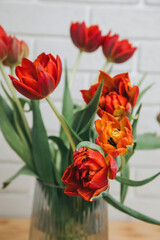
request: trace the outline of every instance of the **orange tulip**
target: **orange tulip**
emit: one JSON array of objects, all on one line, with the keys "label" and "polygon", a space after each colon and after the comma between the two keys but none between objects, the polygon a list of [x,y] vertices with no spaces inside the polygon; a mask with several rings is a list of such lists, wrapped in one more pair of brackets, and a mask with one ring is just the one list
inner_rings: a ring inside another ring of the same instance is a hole
[{"label": "orange tulip", "polygon": [[82,95],[85,102],[88,104],[91,100],[96,92],[98,87],[102,80],[104,81],[102,93],[100,99],[98,108],[98,112],[97,112],[100,117],[102,117],[105,112],[107,112],[111,114],[117,118],[120,119],[125,116],[127,116],[132,113],[132,109],[135,105],[138,97],[139,91],[139,90],[138,86],[135,86],[131,87],[128,73],[119,74],[112,78],[110,75],[102,71],[100,71],[99,79],[98,83],[91,86],[89,90],[81,90]]},{"label": "orange tulip", "polygon": [[100,145],[106,154],[110,154],[114,157],[116,157],[121,154],[125,155],[127,152],[127,146],[129,145],[133,145],[132,127],[127,117],[123,117],[120,121],[120,122],[113,116],[111,114],[105,113],[100,121],[100,119],[99,119],[95,121],[95,125],[97,132],[100,135],[95,139],[96,144]]}]

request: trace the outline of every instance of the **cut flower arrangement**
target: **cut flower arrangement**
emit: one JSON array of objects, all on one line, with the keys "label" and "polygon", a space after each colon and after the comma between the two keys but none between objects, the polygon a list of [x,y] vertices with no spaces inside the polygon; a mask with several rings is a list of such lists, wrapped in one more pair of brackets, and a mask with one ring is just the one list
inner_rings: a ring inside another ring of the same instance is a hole
[{"label": "cut flower arrangement", "polygon": [[[67,65],[63,67],[65,74],[62,114],[56,108],[49,95],[53,92],[58,85],[61,79],[62,67],[62,62],[59,56],[54,57],[51,53],[49,54],[42,53],[32,62],[27,58],[29,51],[27,44],[23,41],[19,41],[16,37],[8,36],[2,27],[0,27],[0,68],[4,81],[1,81],[1,89],[5,95],[5,98],[0,95],[0,128],[6,140],[10,146],[21,158],[24,162],[24,166],[13,176],[4,182],[3,187],[7,187],[15,178],[22,174],[34,176],[38,181],[50,186],[57,186],[63,189],[66,196],[69,196],[71,202],[73,198],[84,199],[86,203],[95,202],[100,198],[107,202],[119,210],[135,218],[151,223],[160,225],[160,221],[147,216],[128,207],[124,203],[128,187],[137,187],[148,183],[155,179],[160,173],[154,175],[140,181],[131,180],[129,176],[129,163],[130,159],[136,150],[143,149],[143,150],[160,148],[160,143],[156,134],[148,133],[137,136],[136,129],[140,113],[141,107],[140,101],[143,95],[150,87],[150,85],[139,93],[139,88],[145,78],[140,79],[138,86],[132,86],[128,73],[121,73],[111,78],[111,74],[114,64],[120,64],[130,59],[136,50],[127,40],[119,40],[119,36],[110,32],[105,36],[103,36],[98,26],[94,25],[87,27],[84,22],[80,23],[76,22],[71,24],[70,31],[71,39],[79,51],[73,70],[70,77],[68,77]],[[76,81],[76,72],[83,52],[90,53],[97,50],[98,48],[102,48],[105,62],[104,66],[100,69],[94,84],[89,89],[81,90],[82,97],[86,103],[82,105],[73,104],[71,92],[73,81]],[[41,99],[46,99],[51,108],[61,124],[59,136],[48,136],[43,121],[39,105]],[[109,192],[109,181],[118,181],[120,188],[120,201],[116,200]],[[27,112],[32,112],[33,120],[32,128],[30,127],[26,119]],[[9,67],[11,71],[10,75],[6,75],[4,66]],[[16,90],[26,98],[18,98]],[[29,107],[26,112],[26,105]],[[98,117],[95,121],[96,113]],[[57,201],[60,201],[57,195]]]}]

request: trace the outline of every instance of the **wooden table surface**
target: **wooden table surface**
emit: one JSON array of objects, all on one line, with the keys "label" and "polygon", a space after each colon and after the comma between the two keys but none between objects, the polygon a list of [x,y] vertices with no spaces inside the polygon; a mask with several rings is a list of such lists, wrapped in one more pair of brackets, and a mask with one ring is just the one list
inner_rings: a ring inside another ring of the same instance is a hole
[{"label": "wooden table surface", "polygon": [[[110,221],[109,224],[109,240],[160,240],[160,226],[157,226],[145,223],[139,222],[126,222]],[[3,220],[1,217],[0,222],[0,240],[28,240],[29,234],[29,230],[30,220],[28,219],[8,219],[4,218]]]}]

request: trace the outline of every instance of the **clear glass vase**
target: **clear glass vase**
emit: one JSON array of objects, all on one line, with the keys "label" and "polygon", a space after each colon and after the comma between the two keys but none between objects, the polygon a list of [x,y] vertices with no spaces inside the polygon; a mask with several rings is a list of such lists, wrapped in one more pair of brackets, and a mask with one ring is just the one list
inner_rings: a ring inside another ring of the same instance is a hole
[{"label": "clear glass vase", "polygon": [[102,199],[91,202],[87,202],[80,197],[71,197],[64,194],[64,187],[56,186],[50,186],[37,180],[35,189],[34,200],[32,214],[30,232],[30,240],[108,240],[108,225],[107,206],[106,202]]}]

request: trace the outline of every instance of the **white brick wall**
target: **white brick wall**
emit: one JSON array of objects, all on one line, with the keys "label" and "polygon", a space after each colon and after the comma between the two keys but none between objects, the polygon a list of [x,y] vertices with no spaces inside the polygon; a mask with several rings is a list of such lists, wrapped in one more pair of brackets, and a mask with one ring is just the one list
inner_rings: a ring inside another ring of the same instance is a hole
[{"label": "white brick wall", "polygon": [[[105,35],[110,29],[114,33],[120,34],[121,38],[129,38],[138,49],[133,58],[125,63],[114,66],[114,74],[129,71],[132,83],[136,83],[145,72],[149,72],[143,85],[145,87],[152,83],[156,83],[143,99],[143,107],[138,128],[139,133],[149,131],[160,132],[159,126],[155,119],[157,114],[160,109],[160,43],[160,0],[54,0],[0,0],[0,24],[5,28],[8,33],[14,34],[21,39],[23,39],[29,44],[30,52],[30,59],[33,60],[41,51],[52,52],[54,55],[59,54],[63,61],[67,58],[69,70],[72,68],[77,54],[77,50],[73,45],[69,37],[69,29],[71,21],[80,21],[85,20],[88,24],[98,24]],[[23,176],[14,181],[7,190],[0,190],[0,216],[29,216],[31,211],[34,182],[33,178]],[[127,205],[150,215],[150,216],[159,218],[160,214],[160,191],[159,186],[160,178],[151,183],[147,186],[139,188],[130,188],[126,201]],[[72,94],[76,102],[82,101],[79,90],[88,88],[90,83],[94,80],[98,70],[104,64],[104,58],[100,49],[93,54],[83,54],[76,80],[74,85]],[[132,179],[142,179],[151,175],[160,170],[160,150],[155,151],[137,152],[131,160],[131,175]],[[7,145],[0,132],[0,183],[14,173],[22,164],[20,159]],[[45,123],[50,133],[56,133],[58,129],[58,122],[45,102],[43,100],[41,106]],[[61,109],[61,103],[64,79],[63,76],[61,82],[52,96],[58,108]],[[111,207],[109,207],[109,215],[110,219],[114,219],[131,220],[131,218],[119,212]],[[118,198],[118,183],[111,181],[111,192]],[[30,115],[28,120],[32,121]]]}]

